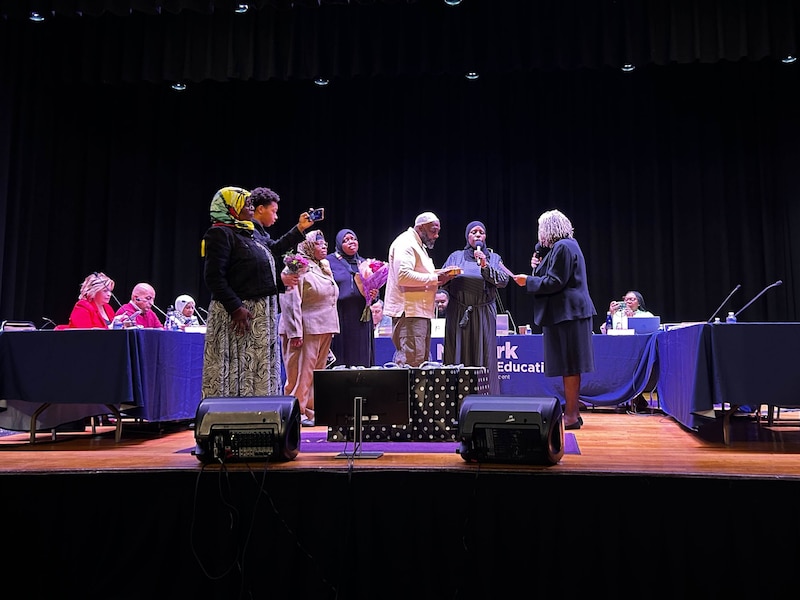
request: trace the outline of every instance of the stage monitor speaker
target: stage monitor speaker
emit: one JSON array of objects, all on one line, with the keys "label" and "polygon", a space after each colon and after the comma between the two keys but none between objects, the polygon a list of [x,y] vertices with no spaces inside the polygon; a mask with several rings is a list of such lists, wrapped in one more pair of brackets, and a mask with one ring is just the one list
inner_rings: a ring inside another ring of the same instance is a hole
[{"label": "stage monitor speaker", "polygon": [[294,459],[298,454],[300,442],[300,412],[298,399],[291,396],[269,396],[265,397],[217,397],[204,399],[197,409],[195,423],[196,457],[203,462],[222,462],[256,460],[285,461]]},{"label": "stage monitor speaker", "polygon": [[459,415],[459,453],[466,462],[487,462],[552,465],[559,462],[564,453],[564,439],[563,416],[561,404],[557,398],[504,396],[469,395],[464,398]]}]

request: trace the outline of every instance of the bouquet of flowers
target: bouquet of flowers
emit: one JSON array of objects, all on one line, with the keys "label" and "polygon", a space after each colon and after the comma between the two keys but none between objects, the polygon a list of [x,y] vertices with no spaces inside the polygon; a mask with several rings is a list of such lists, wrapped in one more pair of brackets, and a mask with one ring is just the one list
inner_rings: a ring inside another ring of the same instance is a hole
[{"label": "bouquet of flowers", "polygon": [[377,292],[386,282],[388,278],[388,266],[385,262],[375,259],[366,259],[360,263],[358,268],[359,272],[355,276],[355,280],[358,288],[366,300],[366,305],[361,317],[362,322],[372,321],[370,305],[377,296]]},{"label": "bouquet of flowers", "polygon": [[287,272],[302,275],[306,273],[308,269],[308,259],[298,254],[287,254],[282,258]]}]

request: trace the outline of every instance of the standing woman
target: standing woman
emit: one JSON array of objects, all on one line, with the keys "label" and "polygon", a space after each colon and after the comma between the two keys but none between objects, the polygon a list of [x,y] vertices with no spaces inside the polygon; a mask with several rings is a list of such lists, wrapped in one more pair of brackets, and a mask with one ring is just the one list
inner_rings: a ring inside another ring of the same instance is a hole
[{"label": "standing woman", "polygon": [[107,329],[111,324],[114,318],[114,310],[109,304],[115,282],[102,272],[94,272],[86,277],[80,288],[79,298],[72,310],[69,319],[69,328],[89,329],[94,328]]},{"label": "standing woman", "polygon": [[[211,226],[203,237],[204,280],[211,293],[204,346],[202,397],[244,397],[281,395],[280,349],[277,332],[278,304],[277,295],[289,285],[296,285],[298,277],[289,273],[278,275],[281,269],[276,269],[276,259],[303,239],[302,231],[312,224],[306,212],[301,215],[296,226],[278,240],[265,240],[254,235],[253,208],[250,191],[237,187],[223,187],[215,193],[210,206]],[[277,203],[277,193],[271,201]]]},{"label": "standing woman", "polygon": [[500,393],[500,387],[497,360],[496,317],[497,312],[496,305],[497,289],[506,287],[510,276],[501,268],[502,258],[486,246],[486,228],[481,221],[473,221],[468,224],[465,231],[466,245],[463,249],[452,252],[445,262],[446,266],[458,266],[463,271],[443,286],[449,293],[449,301],[446,305],[444,361],[447,365],[484,366],[489,375],[489,393],[495,395]]},{"label": "standing woman", "polygon": [[518,274],[513,277],[517,285],[526,287],[527,292],[534,294],[534,322],[542,327],[545,365],[545,376],[550,377],[562,376],[565,396],[565,410],[564,421],[565,429],[580,429],[583,424],[579,411],[579,399],[581,374],[594,371],[594,361],[592,337],[592,319],[596,312],[588,290],[586,267],[584,257],[578,243],[573,237],[574,229],[569,219],[557,209],[543,212],[538,221],[538,240],[537,249],[532,258],[533,276]]},{"label": "standing woman", "polygon": [[[372,366],[374,362],[374,332],[371,319],[361,321],[367,301],[356,283],[355,275],[359,273],[359,266],[365,259],[358,254],[359,244],[356,234],[351,229],[341,229],[336,236],[336,250],[326,256],[339,289],[337,308],[341,333],[333,337],[331,348],[336,359],[336,364],[350,367],[357,366]],[[378,290],[372,290],[370,302],[377,297]]]},{"label": "standing woman", "polygon": [[322,231],[308,232],[304,241],[297,245],[298,254],[308,260],[308,269],[300,276],[298,284],[280,295],[281,316],[279,324],[279,331],[286,375],[285,394],[299,399],[302,426],[315,426],[313,376],[314,370],[324,369],[333,336],[340,331],[337,309],[338,288],[326,257],[328,248]]}]

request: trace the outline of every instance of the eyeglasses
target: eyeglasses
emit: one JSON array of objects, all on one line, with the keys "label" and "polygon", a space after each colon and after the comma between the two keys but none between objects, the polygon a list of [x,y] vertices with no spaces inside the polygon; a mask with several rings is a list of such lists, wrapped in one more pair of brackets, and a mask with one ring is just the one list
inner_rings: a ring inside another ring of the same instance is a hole
[{"label": "eyeglasses", "polygon": [[632,302],[637,300],[637,298],[635,297],[625,297],[623,300],[627,302]]}]

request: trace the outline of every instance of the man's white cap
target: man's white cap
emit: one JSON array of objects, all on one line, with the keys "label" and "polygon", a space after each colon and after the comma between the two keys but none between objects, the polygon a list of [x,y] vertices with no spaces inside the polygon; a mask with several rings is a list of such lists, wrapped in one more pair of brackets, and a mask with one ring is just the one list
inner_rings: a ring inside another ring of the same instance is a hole
[{"label": "man's white cap", "polygon": [[424,212],[417,216],[414,223],[415,227],[429,223],[435,221],[439,221],[439,218],[432,212]]}]

